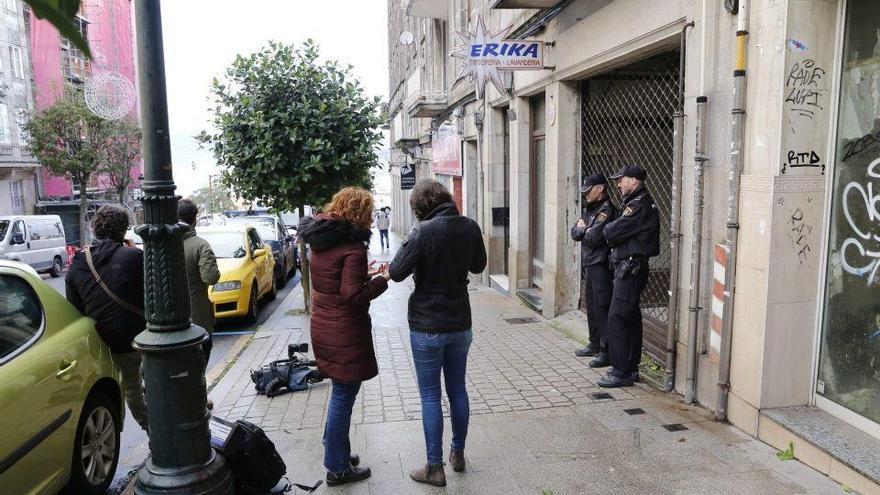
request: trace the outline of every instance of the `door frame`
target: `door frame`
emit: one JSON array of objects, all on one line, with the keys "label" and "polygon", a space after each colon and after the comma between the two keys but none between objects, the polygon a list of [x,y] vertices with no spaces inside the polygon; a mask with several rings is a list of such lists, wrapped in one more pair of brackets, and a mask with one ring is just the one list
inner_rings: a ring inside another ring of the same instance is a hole
[{"label": "door frame", "polygon": [[[537,184],[539,179],[537,176],[537,143],[542,140],[545,145],[545,161],[544,166],[546,174],[546,130],[531,131],[530,138],[529,199],[530,210],[529,241],[528,257],[529,261],[529,288],[536,287],[543,290],[544,286],[543,277],[544,260],[541,260],[541,281],[535,275],[535,253],[537,242],[537,233],[538,217],[535,213],[537,204]],[[543,228],[543,219],[541,219],[542,225]]]}]

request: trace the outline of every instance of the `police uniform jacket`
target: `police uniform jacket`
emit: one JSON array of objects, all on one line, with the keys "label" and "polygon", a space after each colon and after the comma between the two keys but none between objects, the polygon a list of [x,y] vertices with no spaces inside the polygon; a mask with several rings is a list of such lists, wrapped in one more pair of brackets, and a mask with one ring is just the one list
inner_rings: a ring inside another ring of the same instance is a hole
[{"label": "police uniform jacket", "polygon": [[603,232],[605,225],[616,218],[616,210],[609,198],[586,206],[582,217],[587,226],[581,228],[576,225],[570,230],[572,239],[581,243],[581,258],[583,267],[607,262],[610,249],[604,237]]},{"label": "police uniform jacket", "polygon": [[623,199],[622,210],[619,217],[607,223],[603,230],[604,236],[611,249],[611,261],[619,261],[634,257],[646,257],[657,256],[660,251],[659,241],[660,227],[658,209],[646,187],[642,185]]}]

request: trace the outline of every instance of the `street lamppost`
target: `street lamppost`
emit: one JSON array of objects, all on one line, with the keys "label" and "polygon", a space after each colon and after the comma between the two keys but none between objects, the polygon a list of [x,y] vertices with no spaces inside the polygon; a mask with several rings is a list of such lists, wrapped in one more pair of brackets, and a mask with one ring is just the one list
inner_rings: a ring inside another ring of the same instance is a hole
[{"label": "street lamppost", "polygon": [[147,407],[151,456],[138,473],[135,491],[138,495],[167,494],[233,494],[232,477],[224,459],[211,448],[202,353],[201,344],[208,336],[204,329],[191,323],[181,230],[177,223],[177,197],[172,172],[160,6],[159,0],[134,0],[135,9],[145,176],[142,200],[146,223],[136,229],[144,241],[145,309],[147,329],[136,337],[134,347],[143,353],[143,370]]}]

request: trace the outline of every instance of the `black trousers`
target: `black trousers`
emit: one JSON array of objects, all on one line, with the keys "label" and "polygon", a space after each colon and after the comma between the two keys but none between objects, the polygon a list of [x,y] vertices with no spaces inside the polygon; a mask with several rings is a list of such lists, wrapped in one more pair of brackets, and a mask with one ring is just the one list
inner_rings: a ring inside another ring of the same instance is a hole
[{"label": "black trousers", "polygon": [[612,275],[609,266],[607,262],[585,266],[584,270],[586,282],[586,303],[589,337],[590,344],[599,348],[600,352],[607,352],[607,327],[609,310],[612,296]]},{"label": "black trousers", "polygon": [[628,377],[632,373],[637,371],[641,358],[643,331],[640,297],[647,283],[649,271],[648,260],[643,258],[613,263],[612,269],[614,273],[612,298],[608,317],[607,334],[609,353],[612,369],[611,373],[618,377]]}]

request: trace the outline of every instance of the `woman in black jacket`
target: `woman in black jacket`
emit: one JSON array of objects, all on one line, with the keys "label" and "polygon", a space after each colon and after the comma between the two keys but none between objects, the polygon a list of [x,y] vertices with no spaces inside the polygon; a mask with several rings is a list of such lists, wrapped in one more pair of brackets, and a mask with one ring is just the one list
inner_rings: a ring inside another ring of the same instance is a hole
[{"label": "woman in black jacket", "polygon": [[473,336],[468,290],[468,273],[481,273],[486,267],[487,258],[480,228],[473,220],[460,215],[448,190],[435,180],[421,180],[412,190],[410,204],[419,222],[399,250],[390,267],[390,277],[399,283],[412,273],[416,286],[409,299],[408,312],[412,350],[422,404],[422,417],[427,453],[427,464],[410,472],[411,479],[439,487],[446,484],[443,460],[443,422],[440,375],[442,370],[449,402],[453,435],[449,460],[454,470],[459,473],[465,469],[464,451],[469,419],[469,401],[465,384],[467,356]]}]

